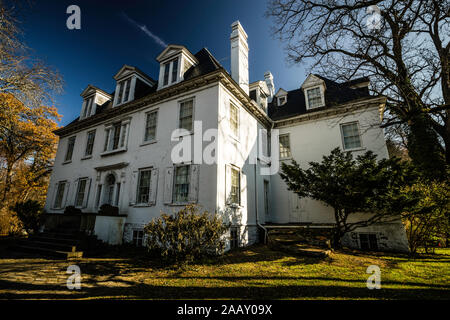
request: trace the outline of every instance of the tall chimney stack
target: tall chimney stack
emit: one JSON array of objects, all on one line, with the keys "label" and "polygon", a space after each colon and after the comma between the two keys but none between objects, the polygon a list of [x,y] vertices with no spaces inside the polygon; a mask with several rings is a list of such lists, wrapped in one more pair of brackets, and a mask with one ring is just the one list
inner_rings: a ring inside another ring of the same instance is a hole
[{"label": "tall chimney stack", "polygon": [[232,32],[230,37],[231,47],[231,76],[240,86],[248,95],[249,93],[249,79],[248,58],[248,54],[249,50],[247,41],[248,37],[245,31],[239,21],[235,21],[231,26],[232,28]]},{"label": "tall chimney stack", "polygon": [[266,84],[269,90],[269,98],[268,96],[269,103],[272,102],[273,97],[275,93],[275,88],[273,78],[273,76],[270,71],[266,71],[268,72],[265,72],[264,76]]}]

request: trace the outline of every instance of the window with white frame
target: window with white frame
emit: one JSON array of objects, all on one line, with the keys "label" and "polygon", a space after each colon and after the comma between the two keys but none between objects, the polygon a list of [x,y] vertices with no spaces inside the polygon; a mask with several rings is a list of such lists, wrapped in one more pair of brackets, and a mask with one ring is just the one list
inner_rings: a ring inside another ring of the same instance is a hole
[{"label": "window with white frame", "polygon": [[90,116],[92,112],[92,108],[94,100],[94,97],[91,97],[87,99],[86,100],[85,106],[83,114],[83,118],[88,117]]},{"label": "window with white frame", "polygon": [[353,123],[342,124],[341,126],[341,130],[344,150],[346,150],[357,149],[362,147],[361,137],[360,136],[358,124],[357,122],[351,122]]},{"label": "window with white frame", "polygon": [[156,139],[157,118],[158,113],[157,110],[156,110],[146,114],[146,123],[144,141],[152,141]]},{"label": "window with white frame", "polygon": [[231,185],[230,198],[229,200],[231,204],[240,204],[240,170],[236,168],[232,167],[231,170]]},{"label": "window with white frame", "polygon": [[105,152],[118,150],[125,149],[127,141],[128,130],[129,126],[129,121],[122,122],[117,122],[106,128],[106,135],[104,147]]},{"label": "window with white frame", "polygon": [[291,157],[291,153],[290,140],[289,134],[279,135],[279,139],[280,157],[282,159],[289,158]]},{"label": "window with white frame", "polygon": [[72,160],[73,153],[76,137],[77,136],[73,136],[68,139],[68,144],[65,158],[65,162],[68,162]]},{"label": "window with white frame", "polygon": [[131,78],[124,80],[119,82],[116,105],[119,105],[128,101],[129,101],[130,97]]},{"label": "window with white frame", "polygon": [[287,97],[285,96],[280,96],[282,97],[278,97],[278,104],[279,106],[284,105],[287,101]]},{"label": "window with white frame", "polygon": [[306,92],[308,104],[308,109],[316,108],[319,107],[323,106],[323,102],[322,95],[320,87],[314,87],[316,88],[307,89]]},{"label": "window with white frame", "polygon": [[59,209],[57,208],[62,208],[63,201],[65,190],[67,183],[66,181],[62,181],[57,184],[56,196],[55,197],[54,208]]},{"label": "window with white frame", "polygon": [[152,170],[153,169],[149,168],[147,169],[143,169],[139,170],[138,185],[136,204],[144,204],[149,203],[150,199],[151,181],[151,176]]},{"label": "window with white frame", "polygon": [[167,86],[169,83],[173,83],[177,82],[178,78],[179,62],[179,57],[176,57],[176,58],[168,62],[163,65],[163,70],[164,74],[163,75],[163,86]]},{"label": "window with white frame", "polygon": [[86,196],[86,189],[88,178],[82,178],[78,180],[78,185],[76,193],[75,203],[75,207],[82,207]]},{"label": "window with white frame", "polygon": [[189,194],[190,176],[190,165],[179,166],[175,167],[174,182],[173,203],[183,203],[188,201]]},{"label": "window with white frame", "polygon": [[90,156],[92,155],[95,138],[95,135],[96,131],[94,130],[87,132],[86,148],[85,149],[85,156]]},{"label": "window with white frame", "polygon": [[187,100],[180,103],[179,114],[179,128],[181,129],[185,129],[189,131],[192,131],[193,127],[193,99],[189,99],[191,100]]},{"label": "window with white frame", "polygon": [[143,230],[133,230],[133,244],[136,246],[142,246],[143,244],[144,233]]},{"label": "window with white frame", "polygon": [[233,135],[237,138],[239,137],[239,110],[237,106],[230,102],[230,128]]}]

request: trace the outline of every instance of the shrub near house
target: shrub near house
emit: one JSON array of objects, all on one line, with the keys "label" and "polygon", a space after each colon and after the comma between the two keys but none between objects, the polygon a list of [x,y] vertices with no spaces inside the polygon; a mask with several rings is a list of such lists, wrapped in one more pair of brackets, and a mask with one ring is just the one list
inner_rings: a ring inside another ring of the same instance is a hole
[{"label": "shrub near house", "polygon": [[178,264],[182,264],[192,262],[193,260],[214,254],[223,254],[225,247],[225,240],[224,236],[230,226],[224,224],[220,216],[211,214],[206,211],[201,212],[198,206],[192,205],[188,205],[172,216],[164,213],[158,218],[153,220],[145,226],[144,231],[147,237],[146,245],[151,252],[160,256],[167,262],[174,262]]}]

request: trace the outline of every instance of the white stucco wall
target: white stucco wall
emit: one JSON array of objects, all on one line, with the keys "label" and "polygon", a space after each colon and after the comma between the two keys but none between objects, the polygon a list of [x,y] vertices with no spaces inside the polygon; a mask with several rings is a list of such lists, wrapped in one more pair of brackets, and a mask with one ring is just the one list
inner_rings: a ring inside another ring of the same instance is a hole
[{"label": "white stucco wall", "polygon": [[[354,156],[372,150],[380,159],[388,157],[383,131],[379,126],[380,120],[378,108],[373,107],[363,110],[359,110],[347,114],[301,122],[287,126],[277,127],[280,135],[289,133],[292,158],[296,160],[303,168],[308,168],[311,161],[320,162],[323,156],[328,154],[336,147],[343,149],[340,125],[358,120],[362,142],[362,149],[353,152]],[[334,217],[332,209],[319,202],[312,199],[301,199],[293,193],[287,190],[286,185],[279,175],[272,175],[271,180],[272,186],[271,201],[272,205],[270,221],[277,223],[299,222],[324,223],[334,223]],[[282,160],[289,163],[290,159]]]}]

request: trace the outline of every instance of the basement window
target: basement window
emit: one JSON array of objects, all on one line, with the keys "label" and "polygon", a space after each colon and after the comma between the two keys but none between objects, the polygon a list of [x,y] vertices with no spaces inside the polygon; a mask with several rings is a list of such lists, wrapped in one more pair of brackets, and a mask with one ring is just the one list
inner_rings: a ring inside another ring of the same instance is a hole
[{"label": "basement window", "polygon": [[143,230],[133,230],[133,244],[136,246],[142,246],[143,244],[144,233]]},{"label": "basement window", "polygon": [[373,251],[377,251],[378,249],[378,243],[376,234],[372,233],[359,233],[360,247],[363,250]]},{"label": "basement window", "polygon": [[230,249],[234,249],[239,247],[239,236],[238,227],[236,226],[230,228]]}]

